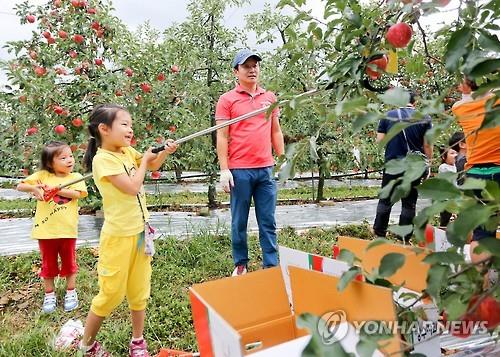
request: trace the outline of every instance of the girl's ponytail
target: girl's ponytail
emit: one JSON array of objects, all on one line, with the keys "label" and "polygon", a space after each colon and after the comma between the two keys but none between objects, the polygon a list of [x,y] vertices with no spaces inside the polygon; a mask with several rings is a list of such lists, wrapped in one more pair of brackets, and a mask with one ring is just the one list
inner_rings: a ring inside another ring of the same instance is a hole
[{"label": "girl's ponytail", "polygon": [[89,116],[89,122],[88,129],[90,136],[85,154],[83,160],[83,166],[88,173],[92,170],[92,161],[102,143],[100,133],[98,128],[101,123],[111,128],[116,115],[120,111],[124,111],[127,109],[115,104],[102,104],[95,107],[94,108]]}]

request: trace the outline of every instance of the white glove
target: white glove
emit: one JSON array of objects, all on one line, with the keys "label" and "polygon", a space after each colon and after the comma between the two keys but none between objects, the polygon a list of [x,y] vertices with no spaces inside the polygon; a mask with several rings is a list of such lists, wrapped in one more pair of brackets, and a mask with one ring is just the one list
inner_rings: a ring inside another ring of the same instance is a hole
[{"label": "white glove", "polygon": [[222,187],[225,192],[229,193],[231,189],[234,185],[233,177],[231,172],[229,169],[225,169],[220,171],[220,182]]}]

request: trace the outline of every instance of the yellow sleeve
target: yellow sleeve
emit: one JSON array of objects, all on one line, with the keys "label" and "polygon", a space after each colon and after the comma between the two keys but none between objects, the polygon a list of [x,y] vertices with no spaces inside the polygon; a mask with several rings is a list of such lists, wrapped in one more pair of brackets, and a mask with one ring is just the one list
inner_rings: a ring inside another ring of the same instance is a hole
[{"label": "yellow sleeve", "polygon": [[42,183],[46,178],[46,174],[45,176],[44,171],[38,171],[21,180],[21,182],[26,184],[33,185],[33,186],[37,184]]},{"label": "yellow sleeve", "polygon": [[[70,186],[69,187],[69,188],[81,192],[81,196],[79,197],[83,198],[88,196],[87,187],[85,181],[82,181]],[[82,178],[80,177],[84,177],[79,173],[74,173],[72,176],[72,180]]]},{"label": "yellow sleeve", "polygon": [[102,180],[104,177],[109,176],[118,175],[126,172],[123,164],[120,159],[114,156],[105,153],[103,154],[98,154],[94,157],[92,166],[93,168],[93,175],[95,180],[98,181]]},{"label": "yellow sleeve", "polygon": [[132,147],[131,146],[127,148],[134,162],[136,162],[137,167],[139,167],[140,166],[143,155],[143,154],[139,152]]}]

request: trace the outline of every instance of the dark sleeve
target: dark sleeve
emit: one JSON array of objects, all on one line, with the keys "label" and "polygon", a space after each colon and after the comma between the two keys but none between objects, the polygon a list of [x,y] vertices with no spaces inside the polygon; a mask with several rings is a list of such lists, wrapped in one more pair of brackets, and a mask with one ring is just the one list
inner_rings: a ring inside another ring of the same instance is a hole
[{"label": "dark sleeve", "polygon": [[378,133],[382,133],[386,134],[387,132],[388,120],[384,119],[381,119],[379,123],[377,131]]}]

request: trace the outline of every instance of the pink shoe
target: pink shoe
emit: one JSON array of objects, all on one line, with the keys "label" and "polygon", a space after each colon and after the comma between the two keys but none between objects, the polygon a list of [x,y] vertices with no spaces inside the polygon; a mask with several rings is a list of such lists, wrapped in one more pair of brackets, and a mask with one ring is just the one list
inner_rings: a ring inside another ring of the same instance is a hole
[{"label": "pink shoe", "polygon": [[88,351],[84,352],[84,357],[111,357],[111,355],[109,352],[105,351],[101,344],[99,342],[95,341],[92,347]]},{"label": "pink shoe", "polygon": [[132,357],[150,357],[150,355],[147,350],[147,345],[146,341],[143,339],[139,341],[134,341],[130,343],[129,348],[129,356]]}]

